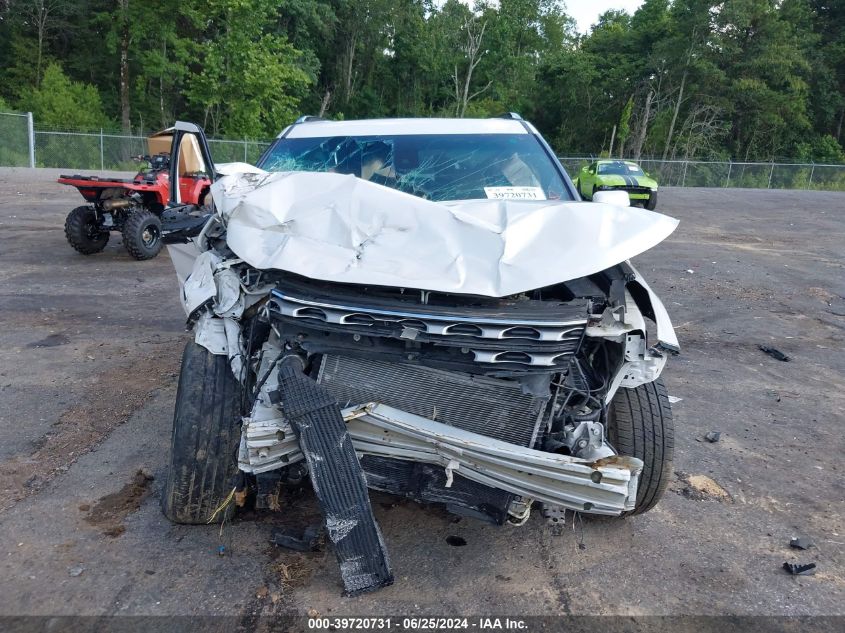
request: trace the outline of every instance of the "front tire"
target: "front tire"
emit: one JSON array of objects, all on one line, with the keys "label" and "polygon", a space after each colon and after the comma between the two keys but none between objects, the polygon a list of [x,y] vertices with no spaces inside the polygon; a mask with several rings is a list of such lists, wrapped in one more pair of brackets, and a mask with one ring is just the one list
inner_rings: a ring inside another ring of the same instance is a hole
[{"label": "front tire", "polygon": [[649,210],[655,210],[657,203],[657,192],[655,189],[651,194],[648,200],[645,205],[645,208]]},{"label": "front tire", "polygon": [[101,227],[93,206],[85,205],[73,209],[66,218],[65,227],[65,232],[67,240],[76,251],[84,255],[91,255],[102,251],[107,245],[109,238],[109,232]]},{"label": "front tire", "polygon": [[234,487],[233,479],[237,471],[237,452],[240,440],[239,408],[241,387],[231,371],[227,356],[213,354],[193,341],[189,341],[184,350],[175,407],[169,469],[162,501],[162,508],[166,517],[175,523],[190,524],[206,524]]},{"label": "front tire", "polygon": [[131,256],[138,260],[146,260],[154,258],[160,251],[163,245],[162,236],[162,224],[159,217],[146,209],[136,209],[130,212],[124,224],[122,233],[124,245]]},{"label": "front tire", "polygon": [[636,457],[645,463],[638,487],[635,509],[625,514],[641,514],[653,508],[661,498],[673,474],[674,428],[671,409],[666,388],[659,377],[656,381],[639,386],[634,389],[620,388],[615,395],[608,410],[608,439],[619,454]]}]

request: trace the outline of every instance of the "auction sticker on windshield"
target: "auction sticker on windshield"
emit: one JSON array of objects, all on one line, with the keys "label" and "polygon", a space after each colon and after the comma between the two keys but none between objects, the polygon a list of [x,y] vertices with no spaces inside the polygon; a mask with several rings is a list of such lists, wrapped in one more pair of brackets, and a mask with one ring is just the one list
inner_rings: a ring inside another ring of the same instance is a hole
[{"label": "auction sticker on windshield", "polygon": [[498,186],[496,187],[484,187],[485,193],[488,199],[525,200],[546,200],[545,193],[541,187],[525,186]]}]

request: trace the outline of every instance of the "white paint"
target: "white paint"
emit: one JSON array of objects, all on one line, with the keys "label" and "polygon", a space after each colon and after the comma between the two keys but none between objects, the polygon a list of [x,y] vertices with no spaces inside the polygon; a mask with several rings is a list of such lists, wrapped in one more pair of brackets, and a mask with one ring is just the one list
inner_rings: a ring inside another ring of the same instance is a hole
[{"label": "white paint", "polygon": [[347,175],[306,172],[280,172],[268,174],[242,174],[224,177],[211,186],[216,208],[227,228],[227,247],[254,268],[285,270],[314,279],[347,283],[390,286],[495,297],[511,295],[586,276],[620,263],[654,246],[674,231],[678,222],[673,218],[646,210],[595,203],[551,201],[476,200],[448,203],[432,202]]}]

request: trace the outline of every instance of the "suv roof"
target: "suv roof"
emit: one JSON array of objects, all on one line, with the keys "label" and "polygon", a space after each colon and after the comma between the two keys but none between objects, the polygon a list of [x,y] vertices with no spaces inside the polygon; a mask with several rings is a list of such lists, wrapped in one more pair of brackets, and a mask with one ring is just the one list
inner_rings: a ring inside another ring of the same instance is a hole
[{"label": "suv roof", "polygon": [[347,136],[356,136],[448,134],[537,134],[536,130],[530,123],[520,120],[501,118],[476,119],[432,118],[406,118],[333,121],[310,118],[284,128],[278,138],[305,138]]}]

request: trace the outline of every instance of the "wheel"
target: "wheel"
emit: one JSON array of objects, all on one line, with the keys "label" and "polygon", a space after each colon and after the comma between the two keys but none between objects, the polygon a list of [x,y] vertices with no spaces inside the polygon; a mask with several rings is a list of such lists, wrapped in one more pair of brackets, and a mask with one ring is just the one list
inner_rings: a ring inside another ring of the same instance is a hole
[{"label": "wheel", "polygon": [[72,247],[81,254],[88,255],[100,252],[104,249],[109,239],[109,232],[101,227],[95,211],[94,207],[86,205],[73,209],[66,218],[65,227],[66,238]]},{"label": "wheel", "polygon": [[596,185],[593,185],[591,192],[590,200],[592,201],[596,192]]},{"label": "wheel", "polygon": [[[233,480],[237,470],[237,453],[240,440],[240,385],[232,373],[226,356],[214,354],[190,340],[184,350],[176,398],[169,468],[162,501],[164,515],[173,522],[187,524],[205,524],[233,490]],[[231,511],[233,506],[229,505],[226,511]]]},{"label": "wheel", "polygon": [[641,514],[653,508],[662,496],[673,473],[672,464],[674,445],[674,426],[668,394],[661,378],[656,381],[642,385],[634,389],[620,388],[615,395],[608,410],[608,439],[619,454],[637,457],[645,463],[638,487],[635,509],[627,514]]},{"label": "wheel", "polygon": [[131,256],[138,260],[147,260],[156,256],[162,248],[162,226],[160,218],[153,213],[145,209],[135,209],[129,213],[122,230],[124,245]]},{"label": "wheel", "polygon": [[649,210],[653,210],[656,208],[657,200],[657,191],[653,191],[645,205],[645,208]]}]

